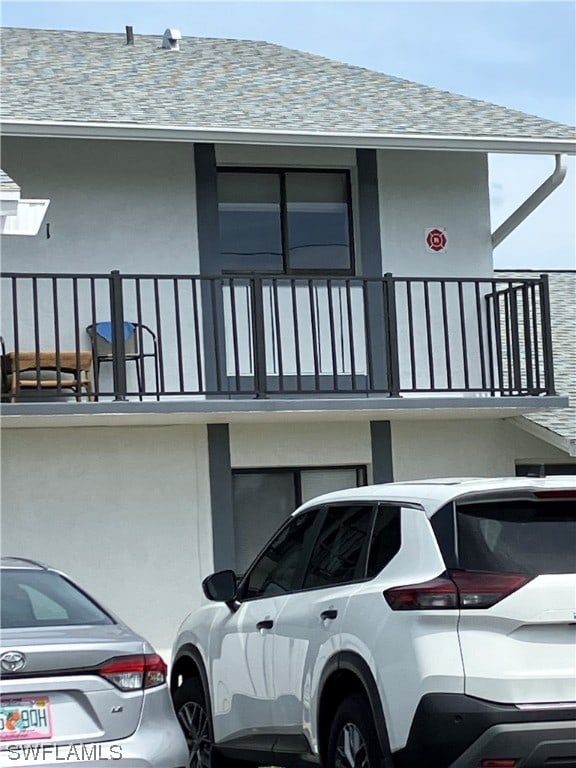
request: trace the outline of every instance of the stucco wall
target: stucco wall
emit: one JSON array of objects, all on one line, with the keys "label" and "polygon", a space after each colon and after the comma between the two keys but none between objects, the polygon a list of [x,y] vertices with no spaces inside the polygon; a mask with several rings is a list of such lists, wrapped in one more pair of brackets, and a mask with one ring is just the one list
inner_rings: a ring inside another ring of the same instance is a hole
[{"label": "stucco wall", "polygon": [[[399,276],[489,276],[493,269],[491,239],[487,155],[480,153],[381,150],[378,154],[379,184],[383,264],[383,271]],[[445,228],[448,240],[446,251],[437,254],[426,249],[425,231],[432,227]]]},{"label": "stucco wall", "polygon": [[212,545],[206,428],[201,426],[168,427],[25,429],[2,429],[2,553],[40,559],[68,573],[132,627],[146,636],[160,651],[167,655],[180,622],[200,597],[200,577],[212,570]]},{"label": "stucco wall", "polygon": [[368,422],[319,422],[321,423],[275,424],[231,424],[230,429],[230,445],[231,465],[233,469],[269,467],[303,467],[371,464],[370,428]]},{"label": "stucco wall", "polygon": [[[508,419],[411,419],[403,418],[391,421],[392,447],[394,477],[397,481],[430,477],[467,476],[493,476],[514,475],[516,463],[523,462],[566,460],[566,454],[519,428]],[[339,421],[289,424],[231,424],[230,429],[230,451],[232,468],[312,467],[367,464],[369,483],[371,479],[372,450],[369,421]]]},{"label": "stucco wall", "polygon": [[[39,234],[35,237],[5,237],[2,244],[2,262],[4,271],[106,273],[114,269],[136,273],[197,273],[198,261],[193,146],[188,144],[114,141],[3,138],[2,161],[4,170],[17,180],[26,198],[49,198],[51,202]],[[50,229],[50,240],[46,236],[46,223]]]},{"label": "stucco wall", "polygon": [[541,460],[558,460],[565,456],[561,451],[526,433],[507,420],[476,420],[435,421],[397,421],[392,423],[393,458],[394,476],[397,481],[431,477],[468,476],[514,476],[516,463],[523,461],[528,464],[534,458]]},{"label": "stucco wall", "polygon": [[[44,225],[37,238],[5,238],[3,245],[3,267],[5,271],[62,272],[107,272],[114,269],[130,272],[198,273],[193,146],[188,144],[118,141],[3,138],[3,168],[16,179],[26,197],[50,197],[51,203],[44,223],[50,225],[51,238],[47,239]],[[383,263],[382,271],[400,275],[487,275],[492,271],[487,157],[481,153],[381,150],[378,154]],[[219,164],[253,166],[338,167],[351,169],[356,198],[356,157],[353,149],[271,147],[218,145],[215,154]],[[437,255],[426,250],[423,232],[431,226],[445,227],[449,238],[447,252]],[[361,263],[361,242],[357,244]],[[354,236],[359,240],[358,226]]]}]

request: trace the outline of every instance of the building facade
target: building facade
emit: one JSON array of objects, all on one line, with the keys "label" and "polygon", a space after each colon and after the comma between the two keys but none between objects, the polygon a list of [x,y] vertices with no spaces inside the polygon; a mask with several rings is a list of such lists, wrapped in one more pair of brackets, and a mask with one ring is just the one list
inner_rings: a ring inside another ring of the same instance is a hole
[{"label": "building facade", "polygon": [[[145,37],[128,46],[120,35],[13,30],[5,38],[4,69],[15,73],[6,83],[2,167],[30,197],[50,198],[50,209],[35,238],[5,237],[2,250],[2,326],[5,384],[2,412],[2,552],[45,560],[71,574],[167,655],[179,622],[201,598],[200,580],[215,569],[233,566],[240,573],[294,506],[321,492],[363,483],[456,475],[508,475],[530,457],[559,463],[565,452],[526,431],[518,421],[526,413],[565,407],[568,401],[555,386],[548,284],[546,277],[495,275],[489,205],[488,154],[493,151],[539,152],[557,156],[574,150],[570,128],[260,42],[181,40],[180,50],[162,50],[161,40]],[[74,78],[79,66],[84,71],[81,99]],[[23,72],[17,48],[28,51]]]}]

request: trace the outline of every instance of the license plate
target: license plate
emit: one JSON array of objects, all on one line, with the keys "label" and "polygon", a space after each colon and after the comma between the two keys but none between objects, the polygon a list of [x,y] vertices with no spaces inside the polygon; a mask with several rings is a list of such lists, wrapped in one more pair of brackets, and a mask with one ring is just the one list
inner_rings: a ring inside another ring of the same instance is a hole
[{"label": "license plate", "polygon": [[52,734],[52,726],[50,712],[49,697],[35,697],[33,698],[23,698],[4,700],[0,702],[0,741],[13,740],[26,740],[50,738]]}]

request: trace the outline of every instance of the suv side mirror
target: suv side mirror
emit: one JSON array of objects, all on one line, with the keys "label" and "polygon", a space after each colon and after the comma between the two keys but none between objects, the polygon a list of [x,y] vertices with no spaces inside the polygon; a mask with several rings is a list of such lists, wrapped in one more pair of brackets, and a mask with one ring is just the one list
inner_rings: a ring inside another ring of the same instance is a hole
[{"label": "suv side mirror", "polygon": [[237,586],[236,576],[233,570],[224,570],[215,573],[205,578],[202,583],[203,592],[208,599],[213,601],[224,602],[229,605],[234,603],[236,594]]}]

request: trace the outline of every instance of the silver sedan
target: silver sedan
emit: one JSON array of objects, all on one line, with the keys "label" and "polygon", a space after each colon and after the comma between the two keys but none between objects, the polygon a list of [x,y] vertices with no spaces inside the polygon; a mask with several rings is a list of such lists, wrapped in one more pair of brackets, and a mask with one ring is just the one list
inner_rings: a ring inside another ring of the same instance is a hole
[{"label": "silver sedan", "polygon": [[94,765],[95,761],[118,761],[119,768],[180,768],[188,763],[188,752],[184,736],[175,716],[166,682],[166,664],[149,643],[101,606],[61,572],[32,561],[16,558],[3,558],[1,562],[0,642],[0,766],[22,767],[40,764],[45,768],[71,762],[81,766]]}]

